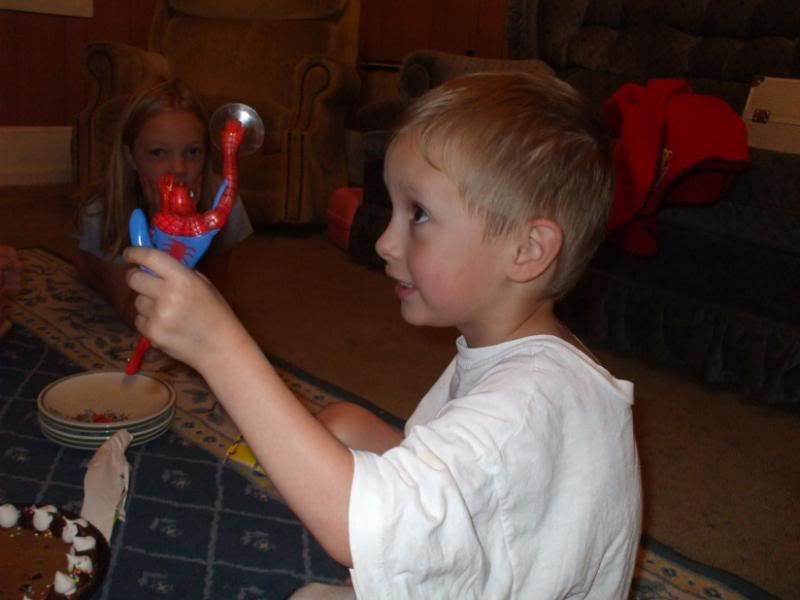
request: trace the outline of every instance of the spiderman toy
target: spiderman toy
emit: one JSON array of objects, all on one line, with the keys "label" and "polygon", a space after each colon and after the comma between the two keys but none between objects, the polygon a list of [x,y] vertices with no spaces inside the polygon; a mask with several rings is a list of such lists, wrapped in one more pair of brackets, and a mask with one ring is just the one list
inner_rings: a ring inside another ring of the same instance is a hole
[{"label": "spiderman toy", "polygon": [[[220,137],[223,161],[223,182],[215,196],[211,209],[203,213],[198,213],[186,185],[170,173],[159,178],[160,208],[152,218],[152,227],[148,227],[147,219],[142,209],[134,209],[129,221],[129,231],[132,245],[154,247],[166,252],[189,268],[193,269],[210,245],[214,237],[224,226],[236,198],[238,189],[237,154],[244,138],[246,129],[240,121],[234,118],[230,118],[225,121]],[[144,355],[152,343],[144,336],[140,336],[126,367],[126,373],[131,376],[139,371]]]}]

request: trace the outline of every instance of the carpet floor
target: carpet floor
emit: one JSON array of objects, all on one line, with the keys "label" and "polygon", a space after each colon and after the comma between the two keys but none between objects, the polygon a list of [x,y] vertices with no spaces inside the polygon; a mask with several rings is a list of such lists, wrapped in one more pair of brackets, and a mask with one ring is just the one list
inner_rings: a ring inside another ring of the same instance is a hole
[{"label": "carpet floor", "polygon": [[[342,582],[348,572],[328,557],[284,504],[267,476],[253,461],[242,460],[242,452],[228,457],[229,448],[243,445],[237,430],[204,382],[193,371],[152,349],[147,354],[141,371],[169,383],[176,392],[176,411],[169,434],[126,453],[132,470],[124,523],[119,521],[111,538],[110,571],[98,593],[99,598],[117,598],[137,586],[140,593],[161,590],[162,598],[227,598],[233,596],[264,600],[280,600],[307,581]],[[81,282],[73,265],[46,251],[29,247],[18,251],[26,266],[26,284],[12,311],[14,326],[0,344],[0,472],[3,480],[0,501],[52,503],[79,513],[86,451],[48,442],[38,428],[36,397],[50,382],[90,370],[121,371],[135,342],[135,335],[117,319],[109,305]],[[645,535],[639,550],[630,597],[634,600],[689,600],[699,596],[722,600],[773,599],[767,592],[732,574],[697,563]],[[312,413],[330,401],[345,399],[358,402],[399,426],[399,422],[366,400],[321,380],[277,357],[270,357],[283,380]],[[158,571],[148,557],[158,555]]]},{"label": "carpet floor", "polygon": [[[612,373],[635,382],[636,390],[635,420],[643,469],[645,500],[645,531],[650,537],[701,563],[734,573],[780,598],[800,598],[800,573],[796,567],[800,549],[800,511],[796,510],[800,486],[800,414],[746,403],[732,394],[715,392],[672,372],[593,348]],[[279,356],[318,378],[367,399],[380,408],[404,420],[453,354],[454,331],[412,328],[401,320],[391,286],[383,275],[356,264],[318,232],[291,235],[284,232],[260,232],[236,248],[233,269],[237,295],[235,309],[267,354]],[[70,260],[76,248],[72,233],[73,204],[65,188],[7,188],[0,191],[0,241],[23,247],[41,246]]]}]

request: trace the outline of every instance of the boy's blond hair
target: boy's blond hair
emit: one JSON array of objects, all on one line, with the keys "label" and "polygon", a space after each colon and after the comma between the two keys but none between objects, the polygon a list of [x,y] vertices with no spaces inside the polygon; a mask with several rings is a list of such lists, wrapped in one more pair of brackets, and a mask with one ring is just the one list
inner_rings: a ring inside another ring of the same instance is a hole
[{"label": "boy's blond hair", "polygon": [[[101,237],[102,249],[110,256],[117,256],[128,243],[128,224],[131,212],[137,207],[149,212],[137,173],[129,163],[125,155],[125,146],[132,150],[145,122],[152,117],[165,111],[176,110],[189,112],[197,116],[205,131],[206,162],[204,167],[202,191],[198,204],[199,211],[209,208],[211,203],[211,163],[207,113],[199,100],[190,88],[177,78],[156,80],[134,92],[121,117],[114,135],[112,151],[109,159],[104,190],[104,219]],[[85,198],[84,205],[92,202],[94,198]]]},{"label": "boy's blond hair", "polygon": [[552,76],[521,73],[478,73],[448,80],[423,96],[411,107],[394,136],[412,136],[426,160],[456,184],[468,207],[485,218],[487,237],[511,234],[532,218],[545,217],[556,221],[563,230],[563,242],[549,294],[556,299],[573,287],[602,240],[613,197],[613,165],[607,133],[584,98],[568,84]]}]

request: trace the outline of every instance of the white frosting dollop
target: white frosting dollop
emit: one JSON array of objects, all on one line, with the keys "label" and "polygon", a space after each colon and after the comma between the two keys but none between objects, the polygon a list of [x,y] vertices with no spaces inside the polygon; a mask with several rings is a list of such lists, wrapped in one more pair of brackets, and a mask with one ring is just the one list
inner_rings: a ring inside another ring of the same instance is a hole
[{"label": "white frosting dollop", "polygon": [[53,514],[57,512],[57,510],[54,506],[47,505],[37,508],[33,506],[33,525],[36,530],[42,532],[48,529],[53,519]]},{"label": "white frosting dollop", "polygon": [[13,504],[4,504],[0,506],[0,525],[4,528],[10,528],[16,526],[18,522],[20,512]]},{"label": "white frosting dollop", "polygon": [[75,536],[73,540],[73,548],[75,552],[84,552],[95,548],[97,543],[95,538],[92,536]]},{"label": "white frosting dollop", "polygon": [[56,593],[65,595],[69,595],[75,592],[76,588],[76,582],[72,577],[57,570],[54,577],[54,586],[53,588]]},{"label": "white frosting dollop", "polygon": [[63,542],[66,544],[71,544],[78,533],[76,521],[67,519],[64,519],[65,522],[61,537]]},{"label": "white frosting dollop", "polygon": [[71,573],[75,569],[88,574],[92,573],[93,569],[93,564],[91,558],[88,556],[77,556],[73,554],[67,554],[68,568]]}]

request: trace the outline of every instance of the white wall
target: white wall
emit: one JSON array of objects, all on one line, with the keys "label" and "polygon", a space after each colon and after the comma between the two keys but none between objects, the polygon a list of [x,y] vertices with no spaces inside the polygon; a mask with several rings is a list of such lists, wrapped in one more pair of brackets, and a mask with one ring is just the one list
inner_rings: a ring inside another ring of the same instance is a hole
[{"label": "white wall", "polygon": [[72,179],[70,149],[71,127],[30,127],[0,127],[0,186],[70,183]]}]

